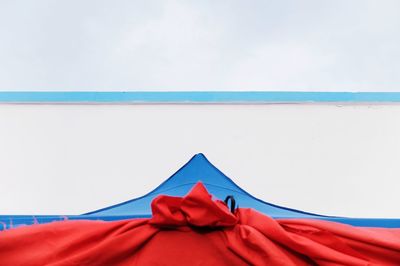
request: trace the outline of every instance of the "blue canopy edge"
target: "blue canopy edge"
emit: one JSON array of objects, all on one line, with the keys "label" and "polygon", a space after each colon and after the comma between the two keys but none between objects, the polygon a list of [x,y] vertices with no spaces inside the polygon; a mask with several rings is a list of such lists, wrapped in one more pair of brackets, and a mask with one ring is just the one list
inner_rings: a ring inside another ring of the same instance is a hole
[{"label": "blue canopy edge", "polygon": [[302,211],[279,206],[258,199],[239,187],[234,182],[211,163],[208,160],[203,154],[199,153],[194,156],[183,166],[169,178],[156,188],[144,196],[115,205],[84,214],[88,215],[151,215],[151,210],[150,205],[152,200],[159,195],[185,196],[195,184],[200,181],[204,184],[209,192],[218,199],[223,199],[228,195],[234,196],[236,201],[240,207],[248,208],[252,208],[276,218],[283,217],[289,218],[290,217],[304,218],[315,217],[322,217],[322,215],[315,214]]},{"label": "blue canopy edge", "polygon": [[63,220],[78,220],[82,219],[91,220],[100,220],[109,221],[136,218],[144,218],[151,217],[151,201],[159,195],[184,196],[189,192],[193,185],[200,181],[204,184],[209,192],[217,198],[223,199],[228,195],[233,195],[240,208],[252,208],[257,210],[276,219],[283,218],[304,218],[319,219],[344,223],[356,226],[377,227],[396,228],[400,228],[400,219],[381,219],[351,218],[328,216],[321,215],[275,205],[256,198],[238,186],[233,181],[207,160],[207,158],[201,153],[192,157],[190,161],[183,166],[169,178],[156,188],[144,196],[94,211],[80,215],[16,215],[10,216],[4,215],[0,215],[0,230],[19,226]]}]

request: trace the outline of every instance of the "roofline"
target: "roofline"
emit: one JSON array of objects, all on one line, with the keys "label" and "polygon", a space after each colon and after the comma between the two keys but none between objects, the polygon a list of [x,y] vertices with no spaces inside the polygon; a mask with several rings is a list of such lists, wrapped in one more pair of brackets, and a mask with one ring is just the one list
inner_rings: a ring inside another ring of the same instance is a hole
[{"label": "roofline", "polygon": [[79,104],[186,104],[258,104],[281,103],[400,103],[400,92],[309,92],[287,91],[2,91],[0,94],[0,103],[16,103]]}]

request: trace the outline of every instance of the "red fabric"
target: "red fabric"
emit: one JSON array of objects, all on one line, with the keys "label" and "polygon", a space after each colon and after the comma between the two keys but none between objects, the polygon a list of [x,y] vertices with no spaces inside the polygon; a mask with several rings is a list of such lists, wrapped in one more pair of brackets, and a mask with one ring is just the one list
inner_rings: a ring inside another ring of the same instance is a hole
[{"label": "red fabric", "polygon": [[58,265],[238,265],[400,265],[400,229],[362,228],[324,221],[302,219],[276,220],[250,209],[238,209],[235,215],[231,213],[222,201],[214,201],[200,182],[187,196],[182,198],[165,196],[158,197],[152,202],[153,218],[128,220],[111,222],[95,221],[67,221],[23,227],[0,232],[0,265]]}]

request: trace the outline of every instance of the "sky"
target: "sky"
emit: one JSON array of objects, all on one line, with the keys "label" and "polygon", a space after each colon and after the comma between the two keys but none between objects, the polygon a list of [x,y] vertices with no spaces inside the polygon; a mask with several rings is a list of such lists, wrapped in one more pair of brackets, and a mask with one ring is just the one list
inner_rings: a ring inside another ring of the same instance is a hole
[{"label": "sky", "polygon": [[194,0],[176,1],[137,1],[131,0],[109,1],[93,0],[79,1],[75,0],[63,1],[41,0],[32,1],[4,0],[0,2],[0,91],[180,91],[184,90],[297,91],[400,91],[400,0],[338,0],[332,1],[310,0],[299,1],[291,0],[270,1],[264,0],[236,1]]}]

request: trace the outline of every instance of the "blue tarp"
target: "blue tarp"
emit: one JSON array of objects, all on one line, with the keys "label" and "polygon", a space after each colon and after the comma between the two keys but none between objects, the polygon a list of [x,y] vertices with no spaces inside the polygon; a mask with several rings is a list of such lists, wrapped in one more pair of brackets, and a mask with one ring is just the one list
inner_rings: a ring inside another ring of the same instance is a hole
[{"label": "blue tarp", "polygon": [[12,216],[0,215],[0,230],[2,229],[20,226],[66,219],[73,220],[80,219],[103,220],[107,221],[151,216],[151,209],[150,205],[152,200],[158,195],[185,196],[196,182],[201,181],[207,188],[209,192],[217,198],[222,199],[229,195],[233,195],[240,208],[252,208],[275,218],[305,218],[320,219],[340,222],[358,226],[387,227],[391,227],[400,228],[400,219],[373,219],[349,218],[326,216],[305,212],[276,205],[263,201],[254,197],[239,187],[234,182],[208,161],[206,157],[202,154],[197,154],[187,163],[173,175],[151,192],[139,198],[133,199],[129,201],[81,215],[56,215],[48,216],[44,215],[36,216],[28,215]]}]

